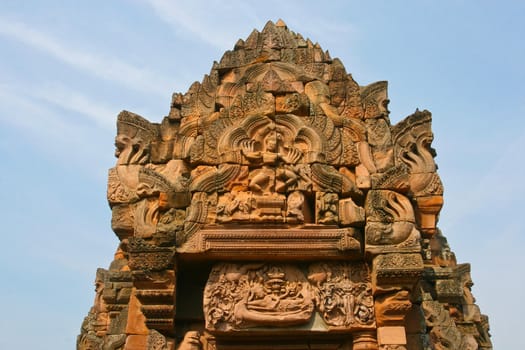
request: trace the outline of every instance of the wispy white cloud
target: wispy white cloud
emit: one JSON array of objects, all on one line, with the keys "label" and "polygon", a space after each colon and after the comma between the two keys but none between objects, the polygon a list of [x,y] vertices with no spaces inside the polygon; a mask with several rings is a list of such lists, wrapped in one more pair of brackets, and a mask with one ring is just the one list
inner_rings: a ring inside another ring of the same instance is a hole
[{"label": "wispy white cloud", "polygon": [[145,0],[152,8],[157,16],[176,30],[180,32],[186,32],[195,36],[203,42],[220,49],[226,49],[232,47],[235,42],[240,31],[231,27],[240,27],[240,23],[238,13],[236,13],[236,20],[229,21],[223,17],[221,19],[221,25],[217,25],[218,19],[215,14],[221,12],[225,15],[224,7],[230,7],[234,11],[241,11],[247,21],[255,19],[254,15],[255,11],[250,11],[243,2],[235,1],[215,1],[203,2],[198,0],[194,1],[146,0]]},{"label": "wispy white cloud", "polygon": [[0,122],[7,124],[32,133],[40,133],[47,134],[50,140],[60,135],[68,135],[72,130],[72,125],[62,118],[57,114],[46,110],[46,108],[25,97],[19,95],[15,93],[9,87],[0,85],[0,101],[1,105]]},{"label": "wispy white cloud", "polygon": [[116,107],[112,107],[104,105],[99,101],[94,101],[89,97],[73,90],[56,84],[32,89],[28,94],[57,106],[80,114],[86,117],[97,125],[107,130],[112,131],[115,127],[116,116],[120,109]]},{"label": "wispy white cloud", "polygon": [[[73,163],[88,173],[97,178],[106,176],[101,170],[105,171],[107,159],[99,155],[106,154],[104,144],[111,144],[112,140],[111,132],[106,128],[95,127],[86,123],[81,119],[75,117],[76,113],[61,113],[30,95],[19,94],[6,86],[0,85],[0,124],[2,128],[13,131],[13,134],[29,143],[54,159],[54,163],[66,165]],[[95,134],[97,140],[103,142],[93,142]]]},{"label": "wispy white cloud", "polygon": [[[268,20],[276,21],[281,17],[287,24],[292,26],[290,29],[296,32],[301,32],[302,28],[307,31],[302,34],[312,34],[312,40],[332,44],[341,38],[341,34],[345,36],[345,42],[357,35],[357,30],[347,21],[343,22],[336,19],[328,20],[312,15],[312,8],[324,11],[318,8],[318,4],[305,2],[305,6],[299,6],[295,3],[269,0],[268,5],[263,8],[255,3],[242,0],[218,1],[195,0],[191,1],[163,0],[144,0],[153,10],[156,16],[168,24],[178,33],[188,33],[209,45],[223,50],[232,48],[239,37],[246,38],[254,27],[260,31]],[[290,23],[285,17],[290,15]],[[219,12],[222,16],[216,16]]]},{"label": "wispy white cloud", "polygon": [[[114,132],[116,117],[122,108],[110,105],[102,100],[93,97],[80,92],[73,86],[64,85],[58,82],[46,83],[39,85],[28,82],[16,82],[11,79],[6,79],[0,86],[0,98],[8,100],[10,104],[14,104],[32,112],[43,111],[47,110],[49,107],[53,109],[59,108],[67,112],[58,110],[59,113],[50,113],[47,117],[54,121],[50,125],[61,124],[64,120],[64,116],[69,115],[68,123],[76,122],[79,124],[88,124],[109,131]],[[36,116],[32,113],[21,121],[15,121],[22,126],[27,127],[34,124],[34,120],[26,125],[27,120],[30,120]]]},{"label": "wispy white cloud", "polygon": [[[525,164],[517,160],[516,156],[521,150],[525,149],[525,129],[522,129],[515,138],[509,140],[506,145],[498,145],[500,152],[499,157],[491,160],[487,158],[486,171],[480,174],[476,173],[473,177],[472,181],[468,185],[468,189],[462,194],[462,200],[456,200],[454,207],[446,210],[449,212],[447,220],[442,223],[453,231],[461,232],[461,227],[453,228],[457,225],[464,219],[475,212],[478,217],[480,212],[485,212],[485,218],[487,218],[487,213],[493,213],[496,207],[504,207],[513,202],[519,203],[525,194],[525,184],[522,179],[522,175],[525,171]],[[511,217],[507,221],[508,225],[509,221],[518,220],[516,217]]]},{"label": "wispy white cloud", "polygon": [[144,92],[151,92],[165,96],[167,91],[171,91],[170,83],[163,78],[145,68],[140,68],[129,64],[120,58],[113,57],[91,52],[74,47],[69,44],[61,42],[55,38],[29,26],[24,22],[0,17],[0,35],[22,43],[35,49],[39,50],[76,69],[82,70],[100,78],[117,83],[127,88]]}]

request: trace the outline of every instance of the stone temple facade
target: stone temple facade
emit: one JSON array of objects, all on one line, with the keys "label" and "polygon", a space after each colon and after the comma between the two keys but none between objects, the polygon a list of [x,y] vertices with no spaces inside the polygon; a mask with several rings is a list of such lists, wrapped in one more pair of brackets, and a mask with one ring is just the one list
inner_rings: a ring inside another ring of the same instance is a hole
[{"label": "stone temple facade", "polygon": [[246,40],[239,40],[200,82],[195,82],[185,94],[174,93],[169,114],[159,123],[152,123],[138,115],[124,110],[117,118],[116,165],[109,172],[107,197],[112,211],[112,228],[120,241],[110,268],[97,270],[95,302],[81,326],[76,349],[174,350],[361,349],[492,349],[487,316],[481,314],[471,293],[470,264],[459,264],[436,224],[443,201],[443,187],[435,168],[430,112],[417,110],[396,125],[390,125],[386,81],[360,86],[345,69],[341,61],[289,28],[280,20],[250,34]]}]

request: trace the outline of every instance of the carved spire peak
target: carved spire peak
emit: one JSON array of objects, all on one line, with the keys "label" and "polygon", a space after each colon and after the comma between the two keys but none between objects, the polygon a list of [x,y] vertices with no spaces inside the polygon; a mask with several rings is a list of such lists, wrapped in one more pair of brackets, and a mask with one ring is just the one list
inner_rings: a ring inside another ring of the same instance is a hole
[{"label": "carved spire peak", "polygon": [[259,63],[280,62],[301,66],[312,64],[330,64],[332,60],[327,52],[324,52],[319,44],[314,42],[298,33],[291,31],[283,20],[279,19],[276,23],[268,21],[260,32],[255,28],[245,40],[239,39],[235,44],[233,50],[226,51],[220,61],[218,69],[222,73],[232,69]]},{"label": "carved spire peak", "polygon": [[287,29],[287,25],[285,23],[282,19],[280,19],[276,22],[275,26],[276,24],[276,27],[282,27],[286,29]]}]

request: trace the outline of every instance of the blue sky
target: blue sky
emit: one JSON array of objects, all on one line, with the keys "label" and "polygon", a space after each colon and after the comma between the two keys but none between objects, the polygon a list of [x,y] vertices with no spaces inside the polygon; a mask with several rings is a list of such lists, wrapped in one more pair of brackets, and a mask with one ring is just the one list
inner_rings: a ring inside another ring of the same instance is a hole
[{"label": "blue sky", "polygon": [[419,108],[432,111],[439,172],[445,185],[445,202],[439,225],[460,262],[472,262],[473,290],[483,313],[489,314],[495,348],[524,348],[525,338],[520,337],[525,289],[525,276],[520,267],[525,244],[524,223],[525,169],[525,1],[273,1],[166,1],[162,0],[124,1],[35,1],[3,0],[0,4],[0,172],[3,251],[0,257],[3,281],[0,291],[1,349],[72,349],[82,321],[94,299],[93,284],[96,267],[107,267],[119,242],[110,229],[110,211],[105,198],[107,168],[114,166],[113,149],[116,115],[124,108],[157,122],[168,113],[172,92],[185,92],[194,80],[200,81],[223,52],[232,48],[238,38],[246,38],[254,28],[262,29],[266,21],[282,18],[290,29],[318,42],[335,57],[339,57],[358,83],[365,85],[378,80],[389,80],[391,120],[395,123]]}]

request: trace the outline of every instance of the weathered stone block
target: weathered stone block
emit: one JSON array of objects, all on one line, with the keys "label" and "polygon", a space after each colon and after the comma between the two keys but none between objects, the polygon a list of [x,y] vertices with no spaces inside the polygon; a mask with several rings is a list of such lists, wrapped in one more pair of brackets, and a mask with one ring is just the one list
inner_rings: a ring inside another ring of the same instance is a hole
[{"label": "weathered stone block", "polygon": [[148,349],[147,344],[148,346],[148,336],[146,335],[129,335],[126,340],[125,347],[124,345],[124,350],[143,350]]},{"label": "weathered stone block", "polygon": [[351,198],[347,198],[339,201],[339,214],[340,224],[344,226],[348,225],[349,226],[355,226],[359,227],[364,225],[365,219],[365,211],[363,207],[357,206]]},{"label": "weathered stone block", "polygon": [[405,328],[400,326],[398,327],[378,327],[377,331],[378,345],[384,345],[388,344],[393,345],[405,345],[406,341]]}]

